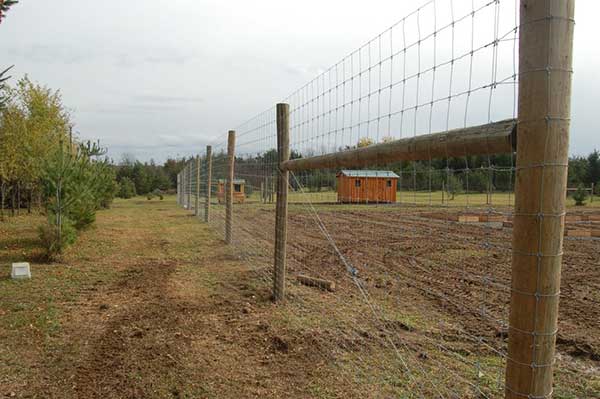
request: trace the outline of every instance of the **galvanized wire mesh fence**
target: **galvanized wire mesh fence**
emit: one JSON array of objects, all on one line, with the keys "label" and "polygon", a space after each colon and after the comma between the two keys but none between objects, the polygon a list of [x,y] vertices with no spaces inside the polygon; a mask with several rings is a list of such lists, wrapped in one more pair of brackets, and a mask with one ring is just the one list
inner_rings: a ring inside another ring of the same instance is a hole
[{"label": "galvanized wire mesh fence", "polygon": [[[331,333],[317,352],[324,360],[339,362],[340,371],[335,380],[375,397],[551,397],[552,375],[564,220],[565,174],[569,107],[552,99],[550,88],[569,96],[572,23],[572,2],[501,0],[431,0],[356,50],[285,99],[287,105],[270,108],[231,131],[228,138],[189,164],[179,176],[178,200],[226,239],[266,288],[272,284],[273,297],[298,312],[298,321]],[[559,373],[557,390],[567,395],[583,393],[568,384],[581,381],[582,375]],[[549,102],[536,109],[532,95]],[[317,295],[311,285],[334,293]],[[542,184],[539,190],[523,184]]]}]

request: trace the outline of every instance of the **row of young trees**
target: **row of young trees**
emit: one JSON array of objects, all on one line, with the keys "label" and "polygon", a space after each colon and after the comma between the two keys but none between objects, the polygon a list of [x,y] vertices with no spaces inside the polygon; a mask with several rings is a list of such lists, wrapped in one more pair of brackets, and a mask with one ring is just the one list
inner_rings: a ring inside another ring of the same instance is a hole
[{"label": "row of young trees", "polygon": [[595,150],[587,156],[578,156],[570,158],[569,163],[569,168],[568,183],[570,188],[569,192],[571,193],[576,205],[583,206],[590,195],[600,195],[600,152]]},{"label": "row of young trees", "polygon": [[5,85],[2,90],[4,101],[0,119],[0,218],[4,215],[5,208],[8,204],[13,215],[26,206],[30,211],[34,201],[41,205],[42,198],[41,181],[46,160],[59,149],[59,144],[69,145],[69,116],[62,105],[59,93],[33,83],[26,77],[19,81],[15,87]]},{"label": "row of young trees", "polygon": [[586,156],[579,156],[571,157],[569,161],[569,172],[568,179],[569,187],[575,188],[581,185],[589,188],[593,183],[597,189],[596,194],[600,196],[600,151],[595,150]]},{"label": "row of young trees", "polygon": [[11,216],[17,215],[23,209],[39,208],[47,217],[47,222],[40,227],[40,237],[49,257],[56,255],[76,239],[77,232],[94,223],[97,210],[109,207],[118,189],[115,170],[104,156],[106,152],[98,143],[78,142],[71,134],[72,125],[69,114],[63,105],[60,93],[35,83],[25,76],[13,87],[4,83],[1,89],[2,103],[0,110],[0,218],[5,219],[9,207]]}]

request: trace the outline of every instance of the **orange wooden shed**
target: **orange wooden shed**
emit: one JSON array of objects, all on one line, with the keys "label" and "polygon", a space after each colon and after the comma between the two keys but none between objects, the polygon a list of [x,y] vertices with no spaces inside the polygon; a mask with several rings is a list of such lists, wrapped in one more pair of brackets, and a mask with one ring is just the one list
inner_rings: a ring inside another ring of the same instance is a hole
[{"label": "orange wooden shed", "polygon": [[396,193],[397,183],[399,176],[391,171],[365,170],[342,170],[337,175],[337,184],[338,202],[345,203],[392,203],[396,202]]}]

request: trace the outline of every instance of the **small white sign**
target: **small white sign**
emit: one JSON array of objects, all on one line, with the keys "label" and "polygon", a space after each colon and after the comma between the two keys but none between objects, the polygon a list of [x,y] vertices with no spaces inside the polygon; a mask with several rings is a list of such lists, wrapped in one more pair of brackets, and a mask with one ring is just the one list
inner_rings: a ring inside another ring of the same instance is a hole
[{"label": "small white sign", "polygon": [[23,263],[14,263],[12,264],[12,268],[11,277],[14,279],[26,279],[31,278],[30,264],[26,262],[21,262]]}]

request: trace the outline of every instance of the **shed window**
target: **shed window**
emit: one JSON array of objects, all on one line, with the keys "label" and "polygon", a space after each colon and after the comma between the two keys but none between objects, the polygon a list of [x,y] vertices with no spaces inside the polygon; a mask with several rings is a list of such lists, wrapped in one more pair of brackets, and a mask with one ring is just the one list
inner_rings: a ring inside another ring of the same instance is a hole
[{"label": "shed window", "polygon": [[239,184],[234,184],[234,192],[241,192],[241,185]]},{"label": "shed window", "polygon": [[361,180],[357,179],[355,181],[355,187],[361,187]]},{"label": "shed window", "polygon": [[391,180],[387,180],[386,185],[387,183],[387,187],[392,187],[392,182]]}]

